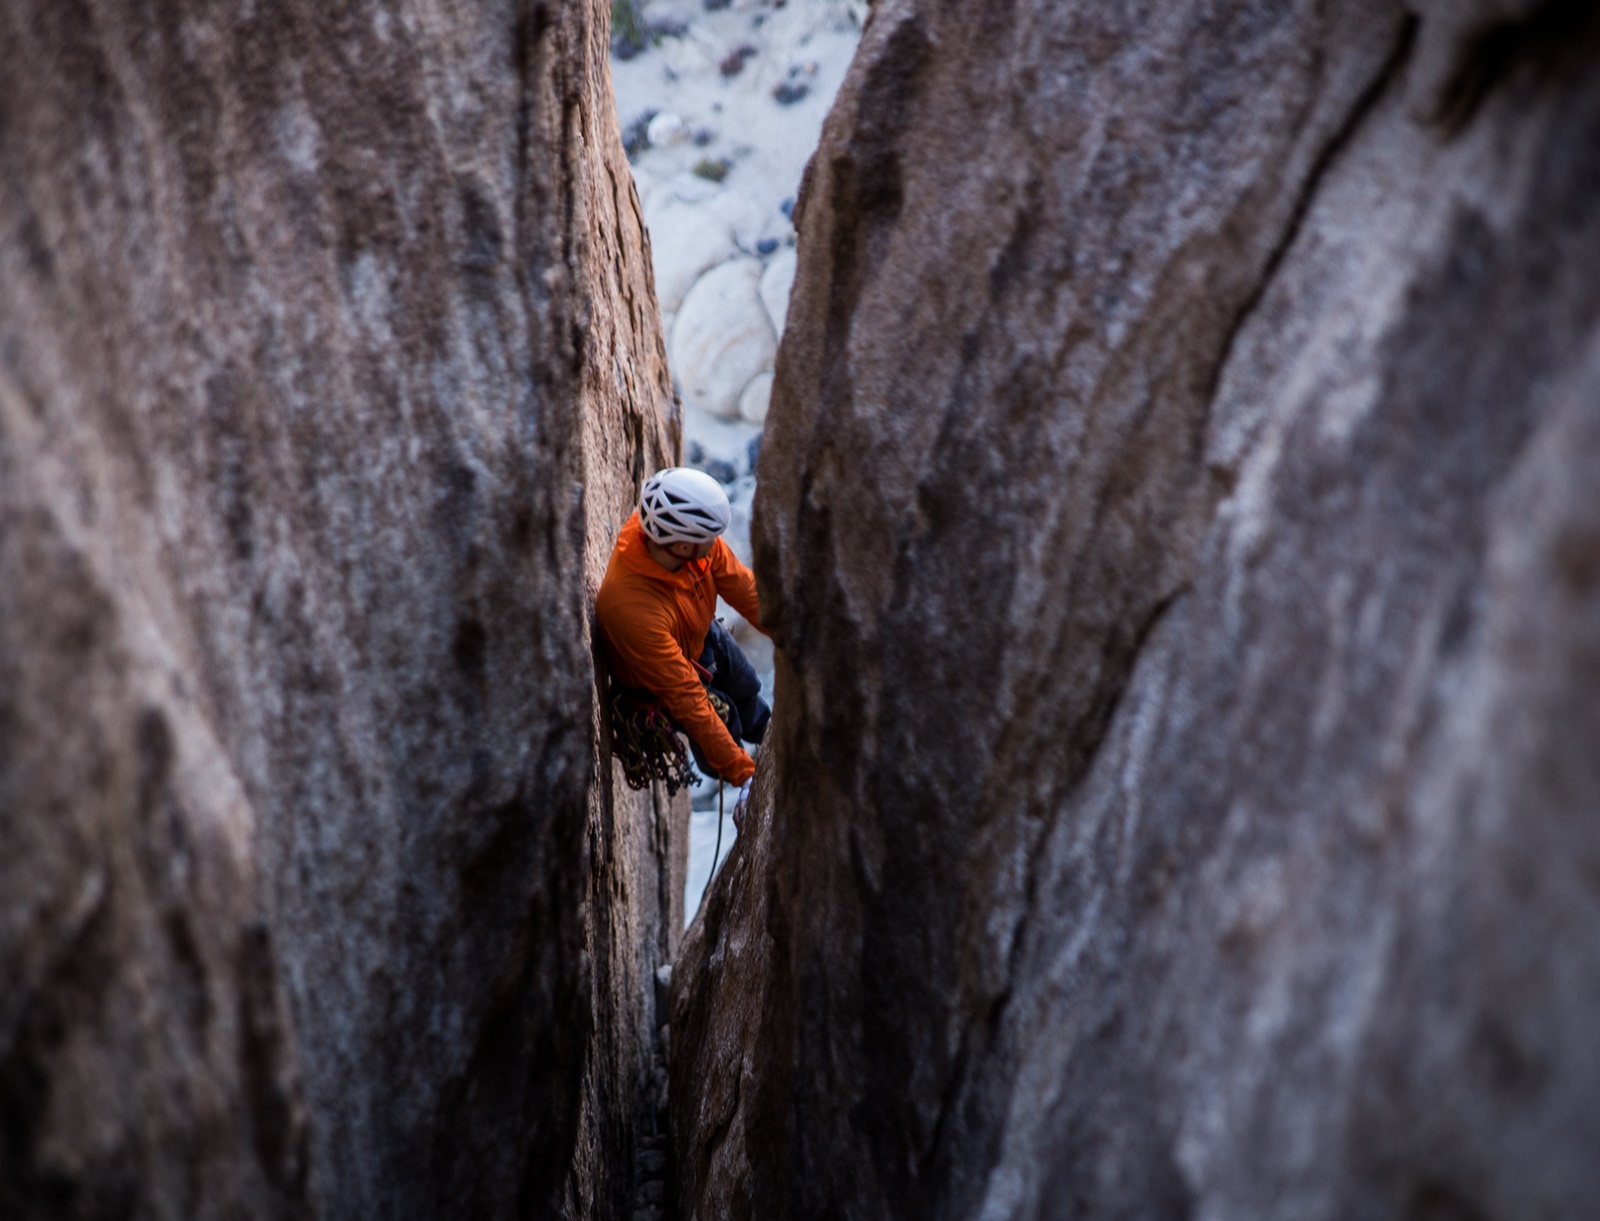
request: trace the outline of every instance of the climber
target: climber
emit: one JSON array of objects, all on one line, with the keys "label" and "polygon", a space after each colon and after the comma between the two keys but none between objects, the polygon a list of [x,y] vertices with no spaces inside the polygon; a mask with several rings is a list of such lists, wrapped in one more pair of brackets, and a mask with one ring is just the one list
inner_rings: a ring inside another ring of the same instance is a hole
[{"label": "climber", "polygon": [[754,577],[720,536],[732,517],[728,500],[717,481],[697,469],[678,467],[659,471],[644,483],[639,507],[621,529],[598,594],[596,607],[602,645],[614,682],[625,689],[643,689],[664,707],[672,722],[688,736],[697,764],[709,775],[742,787],[736,812],[742,816],[755,763],[737,740],[760,743],[771,715],[751,663],[715,614],[718,594],[762,632]]}]

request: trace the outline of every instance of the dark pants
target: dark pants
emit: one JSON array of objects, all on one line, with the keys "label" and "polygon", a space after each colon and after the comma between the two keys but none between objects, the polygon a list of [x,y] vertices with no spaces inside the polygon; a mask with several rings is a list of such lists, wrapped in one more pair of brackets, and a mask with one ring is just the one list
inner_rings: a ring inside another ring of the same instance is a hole
[{"label": "dark pants", "polygon": [[[713,620],[698,664],[712,673],[710,686],[725,698],[732,707],[729,728],[736,740],[758,743],[763,739],[772,712],[760,694],[760,681],[748,658],[721,622]],[[697,765],[708,775],[716,775],[691,738],[691,745]]]}]

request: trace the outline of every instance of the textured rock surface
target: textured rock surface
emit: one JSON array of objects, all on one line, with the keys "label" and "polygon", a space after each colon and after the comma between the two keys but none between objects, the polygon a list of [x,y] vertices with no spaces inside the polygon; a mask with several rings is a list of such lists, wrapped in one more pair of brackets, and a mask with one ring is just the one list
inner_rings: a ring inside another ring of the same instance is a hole
[{"label": "textured rock surface", "polygon": [[[661,1173],[652,1163],[666,1157],[666,1065],[656,1034],[666,1015],[658,1012],[655,973],[675,953],[684,924],[683,901],[688,848],[688,794],[670,800],[660,785],[650,792],[632,793],[610,756],[607,676],[596,651],[594,723],[600,761],[589,799],[585,956],[591,967],[591,1025],[578,1144],[569,1175],[566,1205],[568,1217],[629,1217]],[[619,527],[636,507],[640,483],[652,471],[675,461],[681,448],[680,424],[667,369],[657,307],[648,281],[648,241],[641,209],[617,139],[608,76],[597,72],[582,117],[584,146],[603,155],[607,198],[590,210],[595,219],[578,273],[582,285],[601,299],[588,319],[583,404],[586,527],[584,605],[592,608]],[[605,64],[605,44],[588,45],[582,63]],[[582,152],[573,148],[568,164],[584,167]],[[591,623],[586,640],[594,650]]]},{"label": "textured rock surface", "polygon": [[1596,1196],[1600,1056],[1590,1029],[1600,998],[1600,397],[1600,36],[1586,6],[1206,3],[1144,7],[1015,0],[1002,22],[968,4],[880,2],[800,200],[800,259],[763,448],[753,541],[780,652],[777,709],[753,819],[688,936],[673,982],[673,1115],[685,1217],[1566,1217]]},{"label": "textured rock surface", "polygon": [[[595,1097],[625,1114],[647,1103],[651,970],[660,953],[662,861],[672,855],[670,814],[592,799],[593,682],[584,604],[634,479],[678,444],[640,225],[610,106],[602,4],[283,3],[266,7],[41,0],[0,9],[0,980],[0,1215],[11,1216],[544,1216],[560,1206],[615,1215],[609,1198],[631,1192],[628,1133],[593,1120]],[[598,1163],[621,1182],[578,1177]]]}]

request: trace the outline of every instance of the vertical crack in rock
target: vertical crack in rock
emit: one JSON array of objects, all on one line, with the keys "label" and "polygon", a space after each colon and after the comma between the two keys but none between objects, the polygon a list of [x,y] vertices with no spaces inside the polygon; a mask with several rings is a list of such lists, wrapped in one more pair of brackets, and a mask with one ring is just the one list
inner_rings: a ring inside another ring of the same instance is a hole
[{"label": "vertical crack in rock", "polygon": [[1415,41],[1418,21],[1409,16],[1402,26],[1387,60],[1353,105],[1342,124],[1320,150],[1296,197],[1288,220],[1270,251],[1256,284],[1229,326],[1206,398],[1210,402],[1233,353],[1239,332],[1259,305],[1285,257],[1302,232],[1306,218],[1329,170],[1340,153],[1351,143],[1361,126],[1402,72]]},{"label": "vertical crack in rock", "polygon": [[[1414,41],[1417,22],[1413,17],[1403,24],[1386,61],[1351,107],[1347,116],[1317,153],[1277,239],[1268,253],[1261,274],[1227,329],[1204,402],[1212,402],[1240,330],[1255,311],[1282,262],[1300,234],[1307,215],[1330,166],[1399,75]],[[1040,827],[1025,851],[1026,868],[1018,921],[1001,990],[979,1028],[992,1040],[998,1035],[1004,1008],[1012,994],[1011,981],[1018,977],[1022,950],[1026,940],[1028,915],[1035,907],[1038,888],[1037,868]],[[1152,632],[1188,586],[1187,582],[1155,603],[1133,633],[1122,674],[1129,675]],[[959,1090],[963,1088],[968,1061],[966,1034],[945,1099],[941,1104],[934,1138],[924,1154],[924,1171],[942,1142],[947,1114]],[[991,296],[999,284],[1009,283],[1021,265],[1014,251],[1026,249],[1035,222],[1030,214],[1024,212],[1001,261],[1016,265],[1010,274],[990,273]],[[1113,720],[1126,684],[1119,684],[1105,691],[1104,712],[1091,720],[1103,728]],[[1080,735],[1085,769],[1099,744],[1100,732]],[[1036,179],[1030,179],[1030,201],[1037,208]],[[1107,502],[1102,498],[1096,505],[1097,521]],[[1205,518],[1210,519],[1217,497],[1215,492]]]}]

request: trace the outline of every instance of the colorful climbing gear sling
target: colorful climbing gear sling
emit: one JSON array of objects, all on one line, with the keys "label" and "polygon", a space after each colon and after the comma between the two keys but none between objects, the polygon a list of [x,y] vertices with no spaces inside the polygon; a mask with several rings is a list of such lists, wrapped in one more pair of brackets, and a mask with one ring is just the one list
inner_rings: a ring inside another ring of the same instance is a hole
[{"label": "colorful climbing gear sling", "polygon": [[631,789],[642,790],[658,779],[666,783],[670,796],[699,779],[690,760],[688,750],[666,710],[650,692],[641,689],[613,686],[611,701],[611,728],[613,754],[622,764],[626,781]]},{"label": "colorful climbing gear sling", "polygon": [[[655,779],[667,784],[669,795],[675,795],[679,789],[693,785],[699,778],[679,730],[664,707],[651,692],[641,688],[613,686],[611,701],[611,728],[613,754],[622,762],[626,781],[631,789],[643,790]],[[709,686],[710,672],[692,662],[706,684],[706,694],[714,712],[726,724],[730,723],[732,705],[722,693]]]}]

